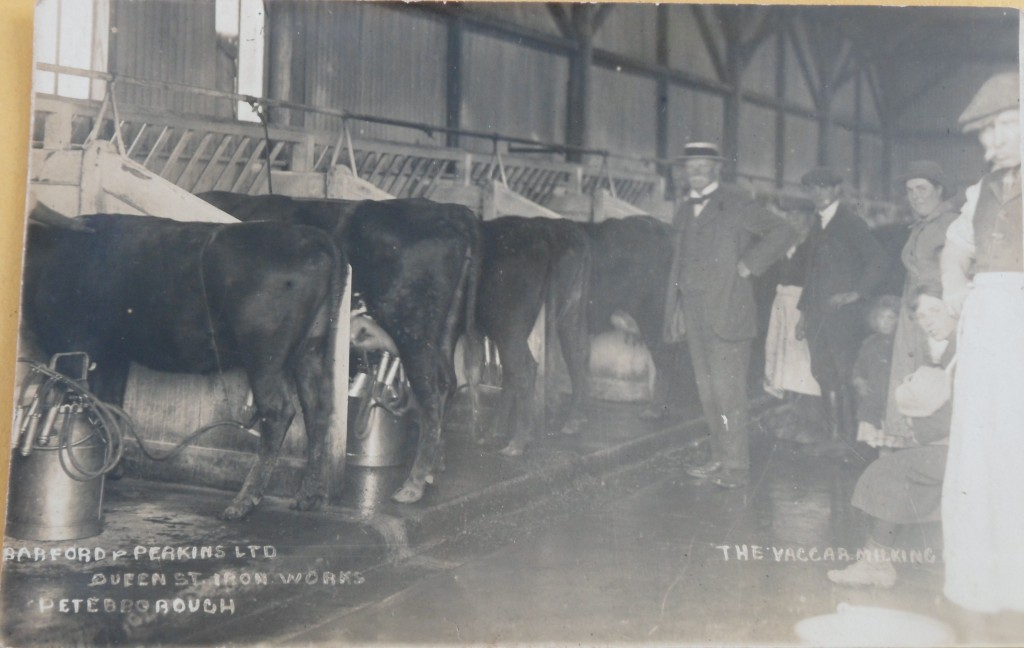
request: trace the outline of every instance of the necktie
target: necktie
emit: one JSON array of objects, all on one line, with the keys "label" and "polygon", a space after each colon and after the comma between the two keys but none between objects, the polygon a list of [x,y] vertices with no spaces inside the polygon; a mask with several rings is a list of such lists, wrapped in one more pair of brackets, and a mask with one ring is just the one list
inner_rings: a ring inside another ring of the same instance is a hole
[{"label": "necktie", "polygon": [[699,216],[710,197],[709,195],[690,194],[686,201],[693,206],[694,216]]}]

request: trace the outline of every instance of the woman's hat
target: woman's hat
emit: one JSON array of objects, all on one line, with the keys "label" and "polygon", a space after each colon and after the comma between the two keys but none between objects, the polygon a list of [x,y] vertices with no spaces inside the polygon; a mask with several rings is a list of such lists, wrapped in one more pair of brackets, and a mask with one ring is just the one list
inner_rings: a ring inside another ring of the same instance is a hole
[{"label": "woman's hat", "polygon": [[912,179],[925,179],[936,185],[941,185],[945,190],[947,195],[951,193],[951,187],[947,178],[942,168],[937,162],[930,160],[911,161],[905,171],[899,175],[897,179],[898,183],[903,184]]}]

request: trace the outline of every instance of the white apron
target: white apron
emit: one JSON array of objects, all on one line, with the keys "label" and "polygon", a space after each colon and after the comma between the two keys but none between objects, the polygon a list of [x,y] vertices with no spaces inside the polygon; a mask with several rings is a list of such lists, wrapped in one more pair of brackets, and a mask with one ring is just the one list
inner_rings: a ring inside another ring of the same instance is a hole
[{"label": "white apron", "polygon": [[809,348],[806,340],[797,340],[795,334],[796,325],[800,315],[797,305],[802,291],[802,287],[779,285],[772,307],[766,340],[765,359],[765,391],[780,399],[784,391],[788,391],[815,396],[820,395],[820,388],[811,373]]},{"label": "white apron", "polygon": [[945,596],[958,605],[978,612],[991,613],[1006,609],[1024,611],[1024,273],[983,273],[976,276],[961,316],[958,344],[958,364],[954,379],[952,427],[942,501],[942,511],[945,557]]}]

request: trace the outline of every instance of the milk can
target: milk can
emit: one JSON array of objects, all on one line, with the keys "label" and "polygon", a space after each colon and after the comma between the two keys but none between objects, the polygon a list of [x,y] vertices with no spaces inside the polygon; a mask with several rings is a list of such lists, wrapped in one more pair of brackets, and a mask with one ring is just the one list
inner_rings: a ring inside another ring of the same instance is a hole
[{"label": "milk can", "polygon": [[[89,405],[74,388],[74,382],[35,371],[26,380],[36,380],[34,395],[19,405],[14,428],[16,441],[12,453],[6,533],[14,538],[42,541],[74,540],[93,536],[102,532],[102,503],[104,487],[104,474],[110,460],[110,437],[100,433],[100,424]],[[52,370],[60,357],[75,354],[58,354],[51,363]],[[24,395],[31,393],[31,389],[22,389]],[[87,355],[83,365],[89,367]]]},{"label": "milk can", "polygon": [[347,463],[354,466],[373,467],[393,466],[402,464],[406,437],[403,416],[408,407],[409,387],[399,358],[384,351],[374,373],[372,369],[357,374],[351,384],[349,394],[349,418],[347,452]]}]

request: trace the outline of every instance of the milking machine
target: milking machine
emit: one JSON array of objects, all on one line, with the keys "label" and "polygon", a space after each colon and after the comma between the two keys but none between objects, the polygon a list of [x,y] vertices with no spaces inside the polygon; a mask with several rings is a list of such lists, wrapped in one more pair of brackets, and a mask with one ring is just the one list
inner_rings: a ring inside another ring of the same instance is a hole
[{"label": "milking machine", "polygon": [[359,370],[350,382],[349,433],[347,451],[347,464],[368,467],[394,466],[402,463],[405,437],[404,416],[411,404],[411,389],[399,357],[387,351],[381,351],[379,359],[375,364],[365,360]]},{"label": "milking machine", "polygon": [[482,367],[480,385],[485,391],[500,392],[502,386],[503,370],[499,353],[496,345],[490,338],[485,336],[483,340],[484,342],[484,363]]},{"label": "milking machine", "polygon": [[86,386],[90,365],[89,355],[81,352],[55,354],[48,365],[30,360],[18,360],[29,365],[21,388],[12,431],[12,453],[6,534],[16,538],[45,541],[80,539],[96,535],[102,531],[102,504],[105,475],[116,467],[123,454],[122,433],[129,420],[122,411],[95,398]]}]

